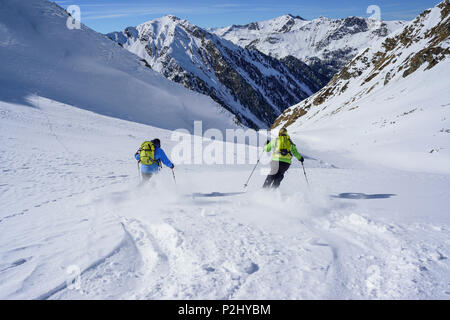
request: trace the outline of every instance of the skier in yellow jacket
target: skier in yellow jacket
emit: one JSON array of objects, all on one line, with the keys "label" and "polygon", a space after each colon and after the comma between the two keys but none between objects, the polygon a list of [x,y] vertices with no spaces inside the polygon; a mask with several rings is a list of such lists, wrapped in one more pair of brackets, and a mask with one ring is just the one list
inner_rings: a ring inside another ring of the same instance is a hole
[{"label": "skier in yellow jacket", "polygon": [[279,133],[278,137],[267,144],[264,148],[265,152],[270,152],[273,148],[273,152],[271,166],[271,172],[267,177],[263,186],[263,188],[278,188],[280,184],[284,177],[285,172],[288,170],[291,164],[292,156],[295,156],[299,161],[304,162],[304,158],[298,151],[295,145],[287,134],[287,128],[282,128]]}]

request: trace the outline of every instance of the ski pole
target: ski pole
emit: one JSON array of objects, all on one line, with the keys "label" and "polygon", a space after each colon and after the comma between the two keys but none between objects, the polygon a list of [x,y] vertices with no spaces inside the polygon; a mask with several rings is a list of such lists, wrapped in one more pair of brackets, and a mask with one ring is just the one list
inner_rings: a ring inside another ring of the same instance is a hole
[{"label": "ski pole", "polygon": [[141,183],[142,179],[142,178],[139,165],[140,162],[138,160],[137,164],[138,172],[139,180]]},{"label": "ski pole", "polygon": [[255,166],[252,171],[247,181],[244,185],[244,189],[245,188],[247,187],[250,180],[255,170],[259,163],[264,151],[264,148],[260,155]]},{"label": "ski pole", "polygon": [[176,180],[174,172],[174,169],[171,169],[172,171],[173,176],[175,184],[176,184]]},{"label": "ski pole", "polygon": [[308,186],[309,188],[309,183],[306,173],[305,168],[303,162],[302,164],[304,175]]}]

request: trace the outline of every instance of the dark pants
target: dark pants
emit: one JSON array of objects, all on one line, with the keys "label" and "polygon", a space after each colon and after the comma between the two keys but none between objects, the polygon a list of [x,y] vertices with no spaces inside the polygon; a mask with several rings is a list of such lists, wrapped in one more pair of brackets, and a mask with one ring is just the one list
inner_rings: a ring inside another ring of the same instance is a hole
[{"label": "dark pants", "polygon": [[144,183],[151,179],[151,177],[154,175],[151,173],[141,173],[142,179],[142,183]]},{"label": "dark pants", "polygon": [[289,163],[278,161],[272,161],[271,164],[271,171],[269,175],[267,177],[263,186],[263,188],[277,188],[281,185],[280,184],[284,177],[285,172],[289,169],[290,165]]}]

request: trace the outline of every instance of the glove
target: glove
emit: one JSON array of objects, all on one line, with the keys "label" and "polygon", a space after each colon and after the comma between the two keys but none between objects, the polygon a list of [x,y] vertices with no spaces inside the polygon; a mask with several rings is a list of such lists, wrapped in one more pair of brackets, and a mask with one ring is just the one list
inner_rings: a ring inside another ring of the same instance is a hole
[{"label": "glove", "polygon": [[174,166],[173,163],[171,168],[173,171],[174,167]]},{"label": "glove", "polygon": [[305,159],[303,158],[305,157],[301,157],[300,160],[300,161],[303,165]]}]

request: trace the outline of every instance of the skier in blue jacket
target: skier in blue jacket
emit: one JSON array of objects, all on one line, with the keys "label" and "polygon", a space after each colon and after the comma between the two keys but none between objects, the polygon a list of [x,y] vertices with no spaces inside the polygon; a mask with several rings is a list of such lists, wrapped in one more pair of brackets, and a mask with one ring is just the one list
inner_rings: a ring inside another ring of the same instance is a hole
[{"label": "skier in blue jacket", "polygon": [[141,163],[141,167],[140,171],[142,175],[144,181],[149,180],[153,174],[158,173],[159,169],[162,167],[161,163],[173,170],[175,165],[169,160],[164,151],[161,147],[159,138],[154,140],[145,142],[142,144],[140,149],[136,152],[135,157],[137,161]]}]

